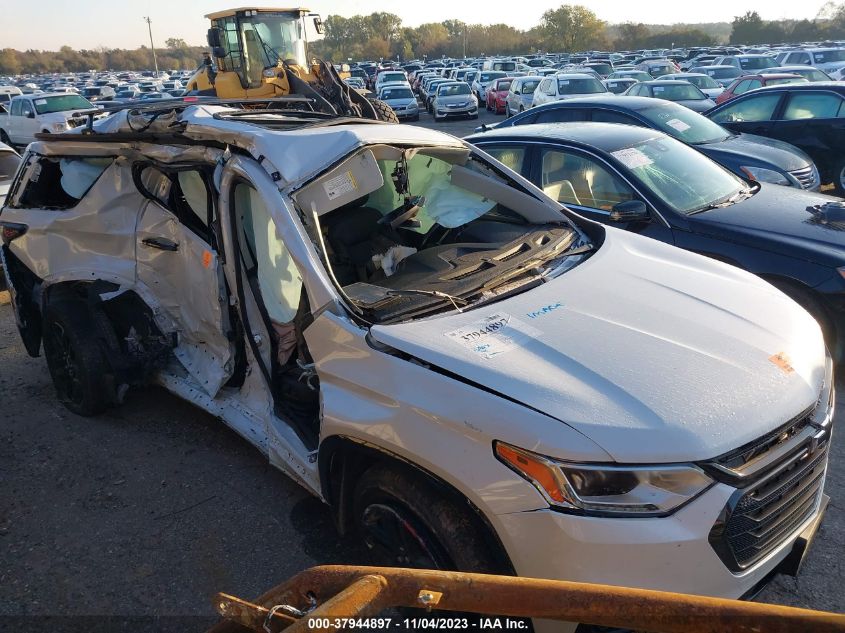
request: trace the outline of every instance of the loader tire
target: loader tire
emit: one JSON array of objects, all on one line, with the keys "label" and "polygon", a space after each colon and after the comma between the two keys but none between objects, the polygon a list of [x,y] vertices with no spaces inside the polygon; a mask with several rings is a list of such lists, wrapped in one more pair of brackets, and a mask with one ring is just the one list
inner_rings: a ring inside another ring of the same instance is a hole
[{"label": "loader tire", "polygon": [[378,120],[391,123],[399,123],[399,119],[391,107],[383,101],[378,99],[372,99],[370,102],[375,110],[378,117]]}]

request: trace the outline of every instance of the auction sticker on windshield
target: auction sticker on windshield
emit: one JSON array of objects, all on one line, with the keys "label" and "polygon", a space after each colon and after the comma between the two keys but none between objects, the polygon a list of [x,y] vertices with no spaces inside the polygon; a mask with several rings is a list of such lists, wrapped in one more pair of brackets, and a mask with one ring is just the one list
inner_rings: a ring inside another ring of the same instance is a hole
[{"label": "auction sticker on windshield", "polygon": [[540,331],[506,313],[498,313],[461,328],[444,334],[465,347],[487,359],[493,358],[509,351],[514,348],[522,345],[531,339],[541,335]]},{"label": "auction sticker on windshield", "polygon": [[692,126],[679,119],[676,118],[669,120],[665,123],[680,132],[683,132],[689,129]]},{"label": "auction sticker on windshield", "polygon": [[627,149],[618,150],[610,153],[629,169],[634,169],[650,165],[654,162],[640,150],[637,148],[625,148]]}]

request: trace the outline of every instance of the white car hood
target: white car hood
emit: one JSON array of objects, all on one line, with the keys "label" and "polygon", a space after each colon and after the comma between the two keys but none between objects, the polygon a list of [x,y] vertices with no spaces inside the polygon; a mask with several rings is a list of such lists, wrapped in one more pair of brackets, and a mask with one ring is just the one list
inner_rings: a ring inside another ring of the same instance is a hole
[{"label": "white car hood", "polygon": [[[372,334],[377,340],[556,418],[585,434],[619,462],[638,463],[680,462],[713,458],[753,440],[798,415],[817,401],[824,375],[825,346],[818,325],[803,309],[771,286],[741,270],[640,236],[608,228],[604,245],[587,261],[540,287],[476,310],[402,324],[372,327]],[[470,340],[488,316],[508,320],[510,325],[487,340],[487,351]],[[558,457],[566,458],[566,446],[560,446]]]}]

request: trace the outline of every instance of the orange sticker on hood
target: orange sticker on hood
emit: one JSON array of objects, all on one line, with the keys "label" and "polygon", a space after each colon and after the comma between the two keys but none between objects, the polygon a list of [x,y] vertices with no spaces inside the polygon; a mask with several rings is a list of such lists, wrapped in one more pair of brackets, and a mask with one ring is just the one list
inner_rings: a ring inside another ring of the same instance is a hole
[{"label": "orange sticker on hood", "polygon": [[204,250],[202,256],[202,262],[203,266],[207,269],[211,266],[213,257],[211,252],[208,250]]},{"label": "orange sticker on hood", "polygon": [[789,357],[787,356],[785,352],[780,352],[772,356],[770,356],[768,360],[779,367],[783,372],[788,374],[793,372],[795,370],[790,363]]}]

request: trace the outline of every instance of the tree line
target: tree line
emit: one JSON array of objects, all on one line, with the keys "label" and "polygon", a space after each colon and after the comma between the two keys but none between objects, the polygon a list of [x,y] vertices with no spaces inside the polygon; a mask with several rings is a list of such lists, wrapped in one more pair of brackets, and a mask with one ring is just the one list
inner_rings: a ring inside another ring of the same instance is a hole
[{"label": "tree line", "polygon": [[326,37],[311,48],[324,57],[337,61],[366,59],[455,57],[536,52],[572,52],[590,50],[633,50],[651,48],[713,46],[718,44],[795,43],[828,39],[845,39],[845,3],[828,2],[813,20],[791,20],[765,21],[754,11],[735,17],[731,23],[715,23],[704,25],[648,25],[641,23],[608,24],[585,6],[565,4],[544,13],[539,24],[527,30],[521,30],[506,24],[470,24],[456,20],[428,23],[415,27],[403,26],[400,16],[384,12],[348,17],[332,15],[325,20]]},{"label": "tree line", "polygon": [[[90,50],[76,50],[68,46],[63,46],[57,51],[48,51],[34,50],[18,51],[10,48],[0,49],[0,75],[47,73],[82,72],[92,70],[149,70],[155,68],[151,48],[144,46],[134,50],[101,48]],[[203,46],[188,46],[182,39],[168,39],[166,48],[155,50],[159,70],[192,69],[198,67],[203,53],[208,48]]]},{"label": "tree line", "polygon": [[[585,6],[565,4],[544,13],[539,24],[527,30],[521,30],[506,24],[470,24],[454,19],[406,27],[398,15],[383,12],[347,17],[332,14],[324,20],[325,38],[309,47],[312,54],[332,61],[429,58],[519,54],[538,51],[569,52],[588,50],[633,50],[647,48],[706,46],[729,42],[738,44],[785,43],[845,38],[845,2],[838,5],[829,1],[813,20],[787,21],[766,21],[756,12],[748,12],[729,23],[716,23],[705,25],[648,25],[641,23],[608,24]],[[0,75],[98,70],[147,70],[153,68],[152,50],[144,46],[133,50],[101,48],[89,50],[76,50],[64,45],[58,51],[18,50],[7,48],[0,50]],[[189,46],[183,39],[171,38],[166,40],[166,48],[156,50],[159,69],[191,69],[197,67],[207,46]]]}]

